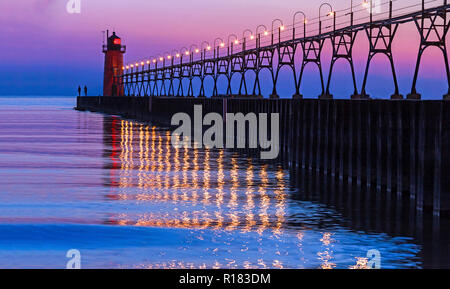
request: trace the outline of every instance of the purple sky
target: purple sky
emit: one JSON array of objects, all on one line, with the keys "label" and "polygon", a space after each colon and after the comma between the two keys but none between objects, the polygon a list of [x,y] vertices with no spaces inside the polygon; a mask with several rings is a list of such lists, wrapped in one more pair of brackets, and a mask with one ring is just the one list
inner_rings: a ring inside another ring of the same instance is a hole
[{"label": "purple sky", "polygon": [[[66,10],[67,0],[16,0],[0,2],[0,36],[4,39],[0,56],[2,67],[0,74],[0,95],[73,95],[78,85],[86,84],[91,95],[99,95],[102,87],[103,53],[101,53],[102,31],[106,29],[115,29],[128,49],[124,62],[135,61],[193,44],[199,45],[204,39],[212,43],[215,37],[225,38],[232,33],[241,35],[243,30],[248,28],[254,30],[258,24],[264,24],[269,27],[273,18],[283,19],[286,25],[291,25],[294,11],[303,10],[311,19],[318,16],[319,1],[285,0],[230,0],[226,1],[208,0],[192,0],[188,1],[172,0],[159,1],[139,0],[81,0],[81,14],[69,14]],[[405,94],[409,92],[419,41],[418,33],[413,24],[401,27],[394,42],[394,54],[401,92]],[[441,98],[447,89],[443,60],[437,49],[429,49],[424,58],[418,89],[428,98]],[[374,95],[385,97],[392,93],[393,87],[388,62],[380,55],[372,67],[367,90]],[[360,33],[355,48],[355,56],[358,84],[360,88],[368,50],[368,43],[365,34]],[[347,65],[343,62],[338,64],[333,84],[333,92],[347,97],[351,92]],[[306,70],[304,94],[313,96],[319,94],[317,71],[312,66]],[[350,6],[350,0],[332,0],[331,3],[337,11]],[[328,74],[330,44],[326,44],[323,57],[326,74]],[[402,7],[420,2],[418,0],[397,0],[394,7]],[[288,96],[291,88],[285,87],[283,92]],[[341,82],[347,85],[336,85]]]}]

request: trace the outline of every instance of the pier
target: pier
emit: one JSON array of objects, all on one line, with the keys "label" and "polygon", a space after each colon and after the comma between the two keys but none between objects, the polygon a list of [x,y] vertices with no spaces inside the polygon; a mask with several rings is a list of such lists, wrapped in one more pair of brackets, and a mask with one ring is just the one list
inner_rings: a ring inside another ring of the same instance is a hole
[{"label": "pier", "polygon": [[[386,200],[408,198],[419,212],[430,211],[435,215],[446,214],[450,211],[449,181],[446,176],[449,169],[450,147],[450,102],[443,100],[348,100],[326,99],[271,99],[249,98],[182,98],[160,97],[145,98],[127,97],[78,97],[77,102],[77,109],[107,113],[141,121],[149,121],[170,127],[171,116],[179,112],[184,112],[193,117],[193,105],[202,105],[204,113],[215,112],[223,116],[227,113],[280,113],[280,153],[278,159],[290,168],[296,175],[305,170],[326,176],[331,180],[354,184],[357,188],[386,196]],[[237,149],[242,153],[254,154],[253,150]]]}]

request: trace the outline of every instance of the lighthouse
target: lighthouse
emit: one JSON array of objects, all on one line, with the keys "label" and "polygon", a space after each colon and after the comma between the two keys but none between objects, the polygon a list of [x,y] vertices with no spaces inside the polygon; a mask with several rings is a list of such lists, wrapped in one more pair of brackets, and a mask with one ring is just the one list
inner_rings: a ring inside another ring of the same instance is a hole
[{"label": "lighthouse", "polygon": [[118,76],[122,74],[123,64],[123,55],[126,51],[126,46],[122,45],[121,38],[117,36],[115,32],[110,36],[108,31],[107,33],[107,44],[103,46],[103,53],[105,54],[104,71],[103,96],[118,96],[123,95],[123,86]]}]

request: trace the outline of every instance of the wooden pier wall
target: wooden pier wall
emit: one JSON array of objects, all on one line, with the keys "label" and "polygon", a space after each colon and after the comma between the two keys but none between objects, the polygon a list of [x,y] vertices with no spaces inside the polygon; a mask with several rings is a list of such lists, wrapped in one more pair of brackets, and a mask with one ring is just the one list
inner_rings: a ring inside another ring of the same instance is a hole
[{"label": "wooden pier wall", "polygon": [[202,104],[204,114],[211,112],[224,113],[280,113],[280,151],[279,160],[285,163],[293,172],[312,171],[336,180],[368,189],[376,194],[382,194],[386,199],[397,198],[408,198],[418,212],[429,211],[436,215],[448,215],[450,211],[449,173],[450,147],[450,101],[442,100],[350,100],[324,99],[272,99],[248,98],[151,98],[129,97],[78,97],[77,102],[77,109],[120,115],[127,118],[170,125],[172,115],[179,112],[185,112],[192,116],[194,104]]}]

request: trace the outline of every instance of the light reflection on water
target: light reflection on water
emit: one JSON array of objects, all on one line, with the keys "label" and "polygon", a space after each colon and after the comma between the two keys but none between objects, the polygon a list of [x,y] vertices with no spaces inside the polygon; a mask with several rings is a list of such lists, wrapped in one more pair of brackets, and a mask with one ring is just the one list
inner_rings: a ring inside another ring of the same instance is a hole
[{"label": "light reflection on water", "polygon": [[125,120],[118,117],[72,111],[70,100],[52,99],[52,106],[46,100],[43,106],[33,99],[26,110],[14,100],[1,100],[0,147],[0,267],[65,267],[65,250],[76,248],[82,252],[83,267],[134,268],[363,268],[367,265],[366,252],[371,249],[380,249],[383,268],[422,267],[421,246],[414,238],[353,229],[339,212],[316,201],[299,198],[301,191],[290,185],[290,173],[279,164],[267,164],[234,152],[219,150],[172,148],[170,140],[170,131],[151,125]]}]

